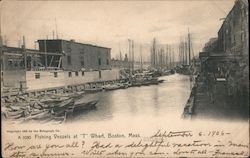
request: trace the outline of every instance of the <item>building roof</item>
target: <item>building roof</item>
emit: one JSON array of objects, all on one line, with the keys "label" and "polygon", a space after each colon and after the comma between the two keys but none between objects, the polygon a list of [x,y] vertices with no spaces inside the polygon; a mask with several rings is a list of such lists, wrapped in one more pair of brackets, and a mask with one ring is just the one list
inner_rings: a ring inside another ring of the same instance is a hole
[{"label": "building roof", "polygon": [[89,44],[82,43],[76,42],[73,40],[58,39],[40,39],[36,41],[39,41],[37,42],[44,41],[60,41],[69,42],[73,42],[73,43],[82,45],[94,47],[106,49],[111,49],[111,48],[100,46]]},{"label": "building roof", "polygon": [[[22,48],[15,47],[3,46],[2,49],[3,53],[8,52],[8,53],[23,54],[21,53],[25,50]],[[49,52],[42,52],[38,50],[34,49],[25,49],[26,53],[29,54],[42,54],[53,55],[57,55],[61,56],[62,55],[61,53]]]},{"label": "building roof", "polygon": [[235,0],[235,4],[234,5],[227,15],[224,21],[219,30],[219,33],[223,27],[228,21],[228,20],[236,6],[237,5],[240,3],[241,3],[247,7],[248,7],[248,1],[246,0]]}]

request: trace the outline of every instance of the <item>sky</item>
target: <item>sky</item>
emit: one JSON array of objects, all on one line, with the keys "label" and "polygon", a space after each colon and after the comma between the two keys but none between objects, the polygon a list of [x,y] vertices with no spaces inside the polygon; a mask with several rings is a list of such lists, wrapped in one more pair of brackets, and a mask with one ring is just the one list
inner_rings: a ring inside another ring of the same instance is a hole
[{"label": "sky", "polygon": [[192,42],[196,56],[207,41],[213,37],[217,37],[217,33],[223,21],[221,18],[225,18],[228,13],[234,5],[234,0],[189,0],[183,1],[179,0],[153,1],[135,1],[1,1],[1,33],[8,46],[18,46],[23,36],[25,36],[26,46],[28,48],[35,49],[35,40],[48,38],[53,39],[53,32],[58,34],[58,38],[68,40],[73,39],[78,42],[98,45],[111,48],[111,57],[117,57],[121,49],[122,55],[128,52],[128,39],[133,39],[135,43],[135,58],[139,57],[139,47],[142,46],[143,60],[147,60],[150,53],[150,48],[153,38],[157,39],[158,43],[163,44],[172,44],[177,56],[177,45],[181,38],[186,38],[189,29],[191,34]]}]

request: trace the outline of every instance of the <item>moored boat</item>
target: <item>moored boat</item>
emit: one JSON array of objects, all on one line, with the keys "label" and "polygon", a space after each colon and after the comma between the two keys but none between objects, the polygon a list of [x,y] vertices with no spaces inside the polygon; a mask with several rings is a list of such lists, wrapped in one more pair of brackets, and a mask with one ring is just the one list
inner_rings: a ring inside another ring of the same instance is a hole
[{"label": "moored boat", "polygon": [[99,92],[103,90],[102,88],[93,88],[89,89],[84,89],[84,92],[88,93],[92,93]]},{"label": "moored boat", "polygon": [[72,106],[74,106],[74,100],[73,99],[69,99],[65,101],[64,101],[59,104],[55,105],[54,106],[51,111],[52,111],[53,114],[60,115],[63,113],[63,115],[65,111]]},{"label": "moored boat", "polygon": [[106,91],[109,91],[119,89],[121,88],[121,86],[117,84],[112,84],[114,85],[107,85],[102,88]]},{"label": "moored boat", "polygon": [[99,102],[95,100],[96,101],[92,101],[85,103],[81,103],[75,104],[73,110],[72,115],[76,115],[81,113],[82,112],[89,110],[94,109],[96,108],[96,104]]},{"label": "moored boat", "polygon": [[45,110],[47,111],[44,111],[35,115],[31,115],[29,116],[25,119],[26,121],[33,120],[42,120],[46,119],[51,116],[51,114],[49,110]]}]

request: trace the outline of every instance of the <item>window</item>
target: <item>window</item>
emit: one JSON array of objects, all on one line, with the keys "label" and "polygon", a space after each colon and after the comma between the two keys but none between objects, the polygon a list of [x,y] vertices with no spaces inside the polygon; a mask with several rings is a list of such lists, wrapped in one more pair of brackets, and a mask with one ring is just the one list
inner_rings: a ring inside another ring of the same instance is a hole
[{"label": "window", "polygon": [[14,63],[14,67],[18,67],[18,62],[16,60]]},{"label": "window", "polygon": [[11,66],[12,66],[13,62],[11,59],[9,60],[8,61],[8,65]]},{"label": "window", "polygon": [[35,79],[40,79],[40,73],[35,73]]},{"label": "window", "polygon": [[109,65],[109,59],[107,59],[107,65]]},{"label": "window", "polygon": [[70,54],[72,50],[69,46],[68,51]]},{"label": "window", "polygon": [[67,56],[67,62],[70,66],[71,64],[71,56]]},{"label": "window", "polygon": [[81,66],[85,67],[84,66],[84,61],[81,61]]},{"label": "window", "polygon": [[243,8],[241,12],[243,18],[244,18],[246,13],[246,9]]},{"label": "window", "polygon": [[76,71],[75,74],[75,76],[78,76],[78,71]]},{"label": "window", "polygon": [[54,77],[57,78],[58,76],[58,72],[54,72]]},{"label": "window", "polygon": [[80,56],[80,63],[83,68],[84,66],[84,56]]},{"label": "window", "polygon": [[231,43],[234,44],[236,42],[235,39],[235,34],[234,36],[233,34]]},{"label": "window", "polygon": [[83,47],[80,52],[80,55],[81,53],[83,56],[85,51]]},{"label": "window", "polygon": [[20,63],[20,67],[23,67],[24,66],[24,62],[23,59]]},{"label": "window", "polygon": [[243,32],[241,35],[241,41],[244,42],[245,40],[245,34]]},{"label": "window", "polygon": [[99,71],[99,77],[101,80],[102,75],[101,77],[101,71]]},{"label": "window", "polygon": [[71,53],[72,49],[71,50],[71,45],[69,43],[67,46],[67,52]]},{"label": "window", "polygon": [[82,73],[82,76],[84,76],[84,71],[80,72]]},{"label": "window", "polygon": [[72,72],[68,72],[68,77],[72,77]]},{"label": "window", "polygon": [[1,81],[3,81],[3,75],[4,75],[2,71],[1,73]]},{"label": "window", "polygon": [[101,58],[98,58],[98,62],[100,66],[101,64]]},{"label": "window", "polygon": [[84,61],[82,59],[81,64],[81,66],[85,67],[84,66]]},{"label": "window", "polygon": [[233,19],[233,27],[237,26],[236,25],[236,21],[237,20]]}]

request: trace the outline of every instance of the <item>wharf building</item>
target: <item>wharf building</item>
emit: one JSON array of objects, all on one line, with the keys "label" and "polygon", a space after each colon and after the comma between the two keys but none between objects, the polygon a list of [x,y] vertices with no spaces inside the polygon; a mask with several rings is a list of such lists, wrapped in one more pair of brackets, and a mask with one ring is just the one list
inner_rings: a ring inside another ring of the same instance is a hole
[{"label": "wharf building", "polygon": [[248,20],[249,16],[248,9],[248,0],[236,0],[234,5],[225,19],[218,32],[218,37],[210,39],[210,40],[205,46],[202,53],[200,51],[199,57],[201,61],[201,72],[206,75],[208,72],[213,73],[217,81],[223,81],[225,86],[226,92],[231,101],[243,106],[246,110],[249,109],[249,32],[248,27],[249,23]]},{"label": "wharf building", "polygon": [[222,65],[222,66],[226,67],[232,65],[232,63],[239,64],[241,63],[249,65],[249,35],[248,24],[249,24],[248,20],[249,16],[248,9],[248,0],[235,0],[235,3],[233,7],[225,18],[218,32],[218,37],[212,38],[206,43],[204,49],[203,47],[203,52],[200,52],[199,56],[201,60],[203,70],[206,65],[210,69],[214,69]]},{"label": "wharf building", "polygon": [[53,39],[42,39],[37,41],[39,45],[39,50],[26,49],[24,44],[22,48],[18,48],[5,46],[2,46],[1,51],[1,85],[7,89],[9,88],[18,89],[22,91],[33,91],[78,85],[90,83],[109,81],[119,79],[119,69],[111,69],[111,49],[104,47],[94,45],[79,43],[73,40]]}]

